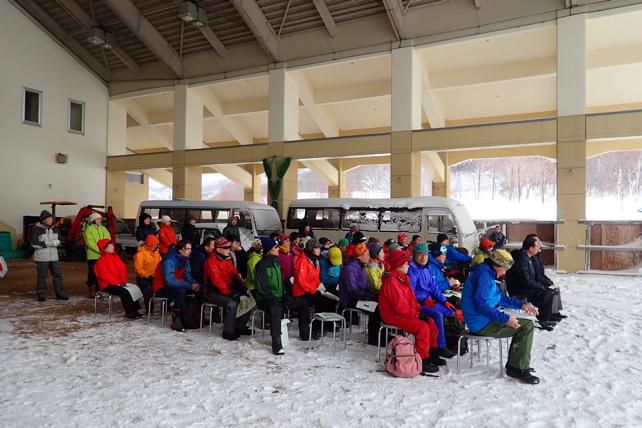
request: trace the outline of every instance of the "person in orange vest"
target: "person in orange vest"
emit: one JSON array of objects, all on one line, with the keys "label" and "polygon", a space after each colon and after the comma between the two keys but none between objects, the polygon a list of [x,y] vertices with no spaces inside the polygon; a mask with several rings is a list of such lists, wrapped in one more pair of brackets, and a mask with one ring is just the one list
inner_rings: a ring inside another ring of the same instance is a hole
[{"label": "person in orange vest", "polygon": [[126,266],[119,256],[115,252],[115,243],[110,239],[102,239],[98,241],[97,245],[101,255],[94,266],[94,270],[100,291],[108,293],[119,297],[125,311],[127,319],[136,319],[142,316],[138,311],[138,305],[132,298],[130,293],[124,286],[128,283],[128,279]]},{"label": "person in orange vest", "polygon": [[158,238],[154,235],[147,235],[143,245],[139,247],[134,257],[134,268],[137,278],[137,284],[144,296],[145,308],[149,308],[149,303],[153,294],[152,287],[154,275],[161,261],[161,257],[158,250],[159,242]]},{"label": "person in orange vest", "polygon": [[177,244],[177,237],[171,223],[171,218],[166,215],[162,215],[162,222],[159,231],[160,250],[160,254],[164,257],[168,252],[169,248]]}]

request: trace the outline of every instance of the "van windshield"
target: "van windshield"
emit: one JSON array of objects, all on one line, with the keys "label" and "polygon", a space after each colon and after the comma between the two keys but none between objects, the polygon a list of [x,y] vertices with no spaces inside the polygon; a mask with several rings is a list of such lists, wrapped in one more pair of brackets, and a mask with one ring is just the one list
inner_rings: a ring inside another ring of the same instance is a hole
[{"label": "van windshield", "polygon": [[281,222],[279,217],[276,211],[263,209],[252,210],[255,222],[257,235],[262,236],[268,236],[273,233],[281,231]]}]

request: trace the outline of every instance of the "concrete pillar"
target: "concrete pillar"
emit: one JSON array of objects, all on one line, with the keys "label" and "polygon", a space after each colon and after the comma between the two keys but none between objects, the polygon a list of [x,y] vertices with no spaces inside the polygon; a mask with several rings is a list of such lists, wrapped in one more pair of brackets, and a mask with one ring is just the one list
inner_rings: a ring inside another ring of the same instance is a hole
[{"label": "concrete pillar", "polygon": [[108,130],[107,155],[110,156],[123,155],[127,154],[127,111],[124,105],[115,101],[109,101],[108,108]]},{"label": "concrete pillar", "polygon": [[445,167],[444,175],[446,179],[442,182],[437,182],[433,181],[432,186],[432,196],[446,197],[450,197],[450,168],[448,156],[448,152],[443,152],[439,154]]},{"label": "concrete pillar", "polygon": [[175,108],[174,115],[174,145],[172,179],[173,198],[183,198],[191,200],[202,200],[202,167],[185,166],[185,150],[203,148],[203,106],[199,97],[185,84],[179,84],[175,86],[174,104]]},{"label": "concrete pillar", "polygon": [[391,141],[390,169],[391,179],[391,197],[419,197],[421,194],[421,185],[420,181],[421,169],[421,152],[411,152],[412,131],[392,132]]},{"label": "concrete pillar", "polygon": [[174,199],[186,199],[196,201],[202,200],[202,167],[198,166],[188,167],[182,166],[184,167],[173,166],[172,183],[172,194]]},{"label": "concrete pillar", "polygon": [[129,219],[135,219],[137,216],[138,209],[140,202],[149,199],[149,178],[146,174],[142,174],[142,183],[138,183],[126,182],[125,207],[123,217]]},{"label": "concrete pillar", "polygon": [[[299,140],[299,91],[297,81],[284,69],[269,70],[268,152],[269,156],[275,156],[278,164],[284,161],[284,141]],[[283,187],[278,200],[279,208],[279,214],[282,219],[286,219],[289,204],[297,198],[297,161],[293,160],[283,180]],[[276,169],[271,177],[266,177],[270,180],[276,179]],[[273,201],[268,193],[268,203]]]},{"label": "concrete pillar", "polygon": [[126,197],[126,175],[125,171],[107,171],[106,178],[106,196],[105,200],[107,206],[112,206],[115,215],[122,218],[125,217]]},{"label": "concrete pillar", "polygon": [[586,120],[585,112],[586,98],[586,18],[584,13],[558,19],[557,36],[557,106],[558,110],[557,129],[557,201],[558,219],[565,221],[556,228],[556,239],[558,243],[566,246],[566,250],[557,252],[557,268],[570,272],[575,272],[584,268],[584,250],[578,249],[576,245],[585,243],[586,226],[577,222],[586,218]]},{"label": "concrete pillar", "polygon": [[252,165],[247,168],[252,175],[252,186],[244,189],[244,200],[250,202],[261,202],[261,184],[259,176],[262,171],[260,171],[260,167],[257,165]]},{"label": "concrete pillar", "polygon": [[343,160],[339,159],[333,162],[338,171],[339,181],[337,186],[328,186],[328,198],[346,198],[346,174],[343,167]]}]

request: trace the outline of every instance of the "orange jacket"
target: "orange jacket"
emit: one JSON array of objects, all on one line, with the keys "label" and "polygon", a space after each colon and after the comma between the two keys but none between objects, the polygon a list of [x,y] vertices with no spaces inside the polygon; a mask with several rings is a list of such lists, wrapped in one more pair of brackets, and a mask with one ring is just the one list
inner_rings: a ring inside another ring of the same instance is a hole
[{"label": "orange jacket", "polygon": [[174,230],[172,226],[165,224],[161,224],[159,231],[160,251],[161,254],[166,254],[170,246],[177,244],[177,238]]},{"label": "orange jacket", "polygon": [[105,253],[104,249],[108,243],[113,242],[109,239],[103,239],[98,241],[97,245],[101,253],[101,255],[94,267],[94,272],[97,278],[98,285],[101,290],[110,285],[117,286],[128,282],[127,271],[126,266],[118,255],[114,253]]},{"label": "orange jacket", "polygon": [[292,291],[293,297],[299,297],[308,294],[315,294],[320,282],[320,265],[318,260],[314,261],[310,260],[303,251],[295,260],[293,276],[294,276],[294,281]]},{"label": "orange jacket", "polygon": [[224,259],[216,253],[212,253],[212,255],[206,260],[204,268],[205,284],[205,296],[213,285],[222,295],[230,295],[235,281],[243,282],[241,277],[233,262],[231,257]]},{"label": "orange jacket", "polygon": [[138,277],[147,278],[153,276],[159,263],[161,262],[161,257],[158,251],[153,250],[142,245],[137,251],[134,257],[134,271]]}]

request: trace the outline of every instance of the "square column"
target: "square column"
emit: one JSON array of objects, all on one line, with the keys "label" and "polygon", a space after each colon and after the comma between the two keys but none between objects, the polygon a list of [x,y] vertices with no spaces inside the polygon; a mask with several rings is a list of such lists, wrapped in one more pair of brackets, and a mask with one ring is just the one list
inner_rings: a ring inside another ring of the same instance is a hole
[{"label": "square column", "polygon": [[124,217],[126,213],[126,171],[107,171],[106,178],[106,196],[105,198],[106,206],[112,206],[115,215],[120,218]]},{"label": "square column", "polygon": [[422,77],[421,62],[414,50],[413,46],[392,50],[392,56],[391,73],[392,77],[391,100],[391,122],[392,132],[421,129],[422,95]]},{"label": "square column", "polygon": [[343,160],[339,159],[332,163],[337,168],[338,172],[339,181],[337,186],[328,186],[328,198],[346,198],[346,174],[343,168]]},{"label": "square column", "polygon": [[412,153],[411,149],[412,131],[392,132],[391,141],[390,170],[391,178],[391,197],[396,198],[418,197],[421,196],[421,185],[420,181],[421,167],[421,152]]},{"label": "square column", "polygon": [[108,124],[107,147],[107,155],[112,156],[123,155],[127,154],[127,108],[122,104],[115,101],[109,101],[108,106]]},{"label": "square column", "polygon": [[175,86],[174,103],[174,150],[186,150],[203,148],[203,105],[201,99],[194,91],[185,84],[180,84]]},{"label": "square column", "polygon": [[443,182],[435,182],[433,179],[432,186],[432,196],[446,197],[450,197],[450,175],[451,177],[450,169],[450,165],[448,159],[448,152],[444,152],[439,154],[441,159],[444,164],[444,178],[445,178]]},{"label": "square column", "polygon": [[252,176],[251,183],[252,181],[252,186],[244,189],[244,201],[261,203],[261,181],[259,177],[260,173],[258,165],[251,165],[248,169]]},{"label": "square column", "polygon": [[172,183],[172,195],[173,199],[177,199],[181,198],[196,201],[202,200],[202,167],[198,166],[185,166],[185,157],[186,151],[182,150],[173,152]]},{"label": "square column", "polygon": [[579,14],[557,19],[557,106],[558,116],[568,116],[585,114],[586,98],[586,14]]}]

